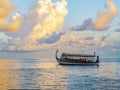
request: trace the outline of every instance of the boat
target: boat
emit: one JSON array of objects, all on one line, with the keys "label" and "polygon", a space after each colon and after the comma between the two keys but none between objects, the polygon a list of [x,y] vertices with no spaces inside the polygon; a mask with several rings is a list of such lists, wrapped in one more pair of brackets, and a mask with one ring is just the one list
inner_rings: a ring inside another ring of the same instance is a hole
[{"label": "boat", "polygon": [[[58,55],[58,50],[56,50],[56,52],[55,56],[58,63],[58,64],[63,65],[95,65],[99,66],[99,56],[96,56],[96,55],[95,51],[93,55],[85,54],[72,54],[66,53],[62,53],[60,58],[58,58],[57,53]],[[96,61],[95,59],[96,57]]]}]

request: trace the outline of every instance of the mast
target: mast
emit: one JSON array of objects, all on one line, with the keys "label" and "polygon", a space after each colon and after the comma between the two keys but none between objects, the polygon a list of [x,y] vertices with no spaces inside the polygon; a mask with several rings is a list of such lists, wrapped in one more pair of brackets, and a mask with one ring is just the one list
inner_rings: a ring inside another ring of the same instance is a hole
[{"label": "mast", "polygon": [[96,56],[96,52],[94,50],[94,56]]}]

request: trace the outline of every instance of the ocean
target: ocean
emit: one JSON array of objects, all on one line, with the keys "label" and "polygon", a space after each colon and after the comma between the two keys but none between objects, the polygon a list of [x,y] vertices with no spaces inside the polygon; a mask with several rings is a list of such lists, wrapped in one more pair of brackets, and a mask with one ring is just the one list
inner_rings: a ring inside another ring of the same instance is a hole
[{"label": "ocean", "polygon": [[68,66],[63,65],[65,66],[58,65],[55,59],[41,58],[43,59],[0,59],[0,90],[5,90],[12,89],[10,90],[20,89],[24,89],[31,90],[29,89],[38,90],[120,90],[120,58],[104,58],[99,60],[101,61],[99,66],[80,66],[76,65]]}]

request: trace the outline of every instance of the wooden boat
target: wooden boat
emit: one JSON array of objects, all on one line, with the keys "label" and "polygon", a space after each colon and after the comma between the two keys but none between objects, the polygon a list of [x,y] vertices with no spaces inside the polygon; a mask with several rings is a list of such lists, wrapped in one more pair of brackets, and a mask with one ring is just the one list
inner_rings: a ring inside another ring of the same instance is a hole
[{"label": "wooden boat", "polygon": [[[96,57],[96,56],[95,52],[94,51],[94,55],[80,54],[72,54],[62,53],[60,58],[59,59],[57,55],[58,51],[57,49],[55,56],[58,63],[58,64],[63,65],[99,65],[99,56],[98,56]],[[94,60],[95,57],[97,58],[98,59]]]}]

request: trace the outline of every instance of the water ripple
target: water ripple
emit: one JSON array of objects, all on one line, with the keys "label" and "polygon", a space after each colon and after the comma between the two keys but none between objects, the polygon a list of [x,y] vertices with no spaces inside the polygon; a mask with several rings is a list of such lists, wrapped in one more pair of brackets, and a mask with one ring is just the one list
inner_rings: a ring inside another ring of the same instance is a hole
[{"label": "water ripple", "polygon": [[0,66],[1,64],[0,73],[0,90],[13,89],[32,89],[51,90],[120,90],[120,62],[102,62],[100,63],[100,67],[94,66],[61,66],[56,63],[57,62],[44,61],[46,62],[36,61],[22,61],[22,62],[15,60],[17,61],[12,62],[8,61],[4,61],[0,60]]}]

